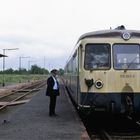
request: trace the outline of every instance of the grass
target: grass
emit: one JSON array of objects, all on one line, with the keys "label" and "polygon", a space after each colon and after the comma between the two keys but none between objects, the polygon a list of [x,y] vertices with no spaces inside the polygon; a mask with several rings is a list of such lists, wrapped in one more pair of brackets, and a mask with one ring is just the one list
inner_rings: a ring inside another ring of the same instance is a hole
[{"label": "grass", "polygon": [[9,74],[5,74],[4,77],[4,81],[3,78],[3,74],[0,74],[0,84],[1,86],[3,84],[3,80],[5,84],[17,83],[28,82],[26,81],[40,80],[45,79],[43,80],[47,79],[47,75],[29,75],[31,74],[23,75]]}]

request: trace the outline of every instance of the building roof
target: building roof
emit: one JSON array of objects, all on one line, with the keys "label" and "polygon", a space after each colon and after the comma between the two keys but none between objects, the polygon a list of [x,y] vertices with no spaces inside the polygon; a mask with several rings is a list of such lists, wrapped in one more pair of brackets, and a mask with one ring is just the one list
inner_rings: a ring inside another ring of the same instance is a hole
[{"label": "building roof", "polygon": [[0,54],[0,57],[8,57],[6,55]]}]

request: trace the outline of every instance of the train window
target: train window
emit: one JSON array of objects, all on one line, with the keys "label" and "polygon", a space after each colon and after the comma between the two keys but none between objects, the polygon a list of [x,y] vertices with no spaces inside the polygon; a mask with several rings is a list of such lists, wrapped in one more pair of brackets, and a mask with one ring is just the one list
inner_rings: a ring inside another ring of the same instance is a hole
[{"label": "train window", "polygon": [[101,69],[105,70],[103,69],[109,69],[110,67],[110,45],[108,44],[87,44],[85,47],[85,63],[84,63],[86,71],[87,70],[92,70],[96,69],[95,70]]},{"label": "train window", "polygon": [[77,65],[78,67],[77,63],[78,65],[77,60],[78,57],[77,56],[77,51],[76,51],[73,56],[73,61],[72,59],[73,63],[73,71],[72,69],[73,73],[76,72],[77,72]]},{"label": "train window", "polygon": [[114,44],[113,46],[114,62],[114,68],[117,69],[140,69],[140,45],[138,44]]}]

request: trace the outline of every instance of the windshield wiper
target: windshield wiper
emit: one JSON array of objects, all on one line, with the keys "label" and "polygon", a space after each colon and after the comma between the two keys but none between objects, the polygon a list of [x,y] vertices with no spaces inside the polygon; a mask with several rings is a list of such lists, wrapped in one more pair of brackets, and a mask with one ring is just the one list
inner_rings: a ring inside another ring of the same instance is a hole
[{"label": "windshield wiper", "polygon": [[125,73],[133,63],[138,57],[137,55],[132,61],[128,64],[127,69],[124,70]]}]

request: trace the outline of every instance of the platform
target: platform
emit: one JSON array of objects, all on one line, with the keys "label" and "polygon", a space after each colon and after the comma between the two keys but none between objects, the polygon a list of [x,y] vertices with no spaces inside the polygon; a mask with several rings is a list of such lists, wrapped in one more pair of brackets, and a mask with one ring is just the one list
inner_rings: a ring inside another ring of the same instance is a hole
[{"label": "platform", "polygon": [[50,117],[48,111],[49,113],[49,97],[45,96],[45,87],[37,94],[31,99],[31,101],[21,106],[16,112],[12,113],[12,115],[7,118],[5,118],[5,121],[1,122],[0,125],[0,140],[89,140],[86,130],[78,115],[73,106],[61,81],[60,80],[61,85],[60,86],[60,95],[57,99],[57,102],[56,113],[60,116],[56,117]]}]

